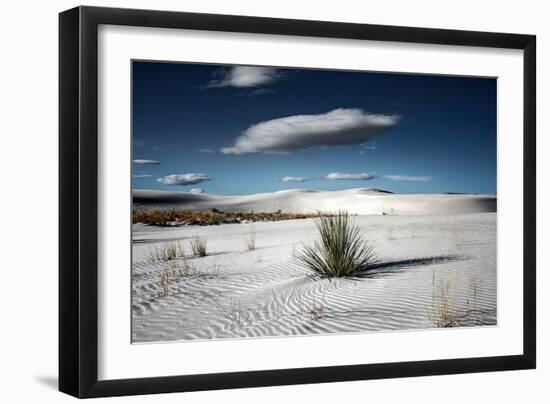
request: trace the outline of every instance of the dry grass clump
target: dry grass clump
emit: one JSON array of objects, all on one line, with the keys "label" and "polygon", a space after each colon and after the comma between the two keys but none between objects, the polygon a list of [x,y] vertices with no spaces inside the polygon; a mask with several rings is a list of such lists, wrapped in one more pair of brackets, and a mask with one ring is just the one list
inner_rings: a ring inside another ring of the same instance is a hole
[{"label": "dry grass clump", "polygon": [[242,304],[240,300],[236,298],[230,298],[223,303],[219,303],[218,307],[224,317],[232,322],[234,326],[239,326],[245,319],[247,311],[243,309]]},{"label": "dry grass clump", "polygon": [[305,246],[303,250],[296,253],[296,258],[307,267],[322,276],[329,277],[340,277],[352,275],[366,270],[376,262],[376,258],[373,245],[364,240],[360,233],[360,229],[351,221],[347,212],[341,211],[332,216],[321,216],[316,222],[317,228],[321,237],[320,241],[315,242],[313,246]]},{"label": "dry grass clump", "polygon": [[170,283],[171,275],[169,271],[165,270],[164,270],[160,272],[159,273],[159,280],[160,290],[158,294],[161,297],[165,297],[169,295],[170,291]]},{"label": "dry grass clump", "polygon": [[186,258],[184,257],[177,261],[173,261],[170,267],[159,272],[159,289],[158,297],[166,297],[170,295],[171,289],[171,285],[176,281],[183,277],[187,277],[191,276],[195,274],[195,270],[190,266]]},{"label": "dry grass clump", "polygon": [[432,304],[428,312],[428,316],[431,322],[437,327],[451,327],[458,326],[457,317],[458,312],[456,306],[456,300],[452,292],[453,280],[449,279],[442,283],[441,281],[439,291],[436,282],[435,270],[433,270],[432,277]]},{"label": "dry grass clump", "polygon": [[248,250],[250,251],[255,250],[256,244],[256,234],[255,225],[251,224],[248,232],[245,238],[246,245]]},{"label": "dry grass clump", "polygon": [[222,316],[228,320],[232,323],[234,327],[240,327],[245,321],[250,320],[250,318],[253,314],[250,310],[243,307],[241,300],[235,297],[225,297],[221,298],[212,294],[207,293],[205,297],[210,300],[222,315]]},{"label": "dry grass clump", "polygon": [[299,291],[295,292],[294,299],[296,299],[298,311],[297,314],[300,316],[308,318],[315,321],[321,319],[325,315],[326,307],[327,307],[326,300],[326,293],[328,289],[328,284],[321,289],[321,295],[317,297],[314,293],[309,296],[305,295],[303,291]]},{"label": "dry grass clump", "polygon": [[292,213],[286,213],[279,210],[275,212],[225,212],[214,209],[207,211],[193,211],[181,209],[133,209],[133,223],[141,223],[150,225],[167,226],[194,225],[215,225],[227,223],[241,223],[256,222],[275,221],[310,218],[320,216],[316,214]]},{"label": "dry grass clump", "polygon": [[464,230],[462,225],[457,221],[455,221],[451,226],[451,232],[452,238],[454,241],[455,246],[456,245],[457,249],[461,250],[461,248],[464,242]]},{"label": "dry grass clump", "polygon": [[203,257],[207,255],[207,240],[203,238],[198,237],[195,237],[190,241],[190,245],[192,252],[194,256],[199,256]]},{"label": "dry grass clump", "polygon": [[185,250],[182,241],[168,241],[149,247],[149,255],[152,260],[172,260],[176,258],[185,256]]},{"label": "dry grass clump", "polygon": [[433,270],[432,281],[432,302],[431,306],[428,310],[428,316],[431,322],[437,327],[445,328],[450,327],[471,326],[482,325],[481,312],[477,306],[477,295],[478,283],[476,277],[471,277],[469,285],[466,306],[461,308],[457,307],[454,288],[455,281],[453,276],[449,279],[440,280],[438,286],[436,281],[435,270]]},{"label": "dry grass clump", "polygon": [[159,298],[166,297],[181,291],[180,288],[183,282],[193,279],[196,280],[204,280],[211,279],[219,275],[219,268],[216,264],[207,268],[199,269],[191,265],[187,258],[183,257],[170,261],[170,266],[158,272],[158,277],[157,292],[151,296],[154,298]]}]

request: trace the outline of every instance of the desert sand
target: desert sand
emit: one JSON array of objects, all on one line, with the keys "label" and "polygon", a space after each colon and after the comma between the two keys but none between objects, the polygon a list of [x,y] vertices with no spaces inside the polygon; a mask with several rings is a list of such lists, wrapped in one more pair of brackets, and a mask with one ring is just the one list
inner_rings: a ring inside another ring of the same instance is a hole
[{"label": "desert sand", "polygon": [[[162,341],[281,336],[419,329],[427,329],[446,325],[463,326],[495,325],[497,321],[496,280],[496,197],[480,195],[397,195],[378,190],[352,189],[334,192],[295,190],[245,196],[228,196],[137,190],[133,192],[136,207],[181,207],[187,209],[218,209],[228,211],[257,211],[292,210],[301,212],[347,210],[361,230],[362,237],[375,244],[379,264],[368,272],[359,276],[328,279],[319,277],[296,260],[294,253],[319,238],[313,219],[197,226],[162,227],[133,224],[132,313],[133,326],[132,333],[134,343]],[[170,260],[154,259],[150,253],[168,242],[178,242],[187,256]],[[207,256],[192,256],[190,242],[197,237],[207,242]],[[251,234],[255,235],[255,248],[250,251],[247,244]],[[451,318],[451,322],[441,322],[441,316]]]}]

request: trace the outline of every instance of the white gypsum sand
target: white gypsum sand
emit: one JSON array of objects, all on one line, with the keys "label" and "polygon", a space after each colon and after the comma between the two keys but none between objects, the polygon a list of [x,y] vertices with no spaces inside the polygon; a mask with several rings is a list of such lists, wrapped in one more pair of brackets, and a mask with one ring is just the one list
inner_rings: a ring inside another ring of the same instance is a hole
[{"label": "white gypsum sand", "polygon": [[[160,227],[133,224],[132,310],[134,342],[280,336],[416,329],[450,326],[496,325],[496,197],[465,195],[397,195],[365,190],[352,190],[329,192],[291,191],[227,198],[198,194],[194,208],[261,212],[283,209],[282,203],[299,208],[297,200],[311,205],[301,207],[303,212],[318,210],[329,211],[344,209],[355,215],[350,219],[360,227],[362,236],[374,243],[381,264],[363,276],[327,279],[318,277],[294,258],[294,253],[319,238],[313,219],[255,223],[253,227],[255,242],[254,250],[247,248],[252,226],[243,223],[203,226]],[[173,199],[150,200],[146,206],[188,208],[187,193],[170,193]],[[150,253],[167,247],[167,242],[184,248],[171,259],[159,259]],[[191,240],[206,240],[207,256],[192,256]],[[380,216],[382,206],[388,215]],[[146,203],[138,198],[141,207]],[[154,195],[158,191],[145,191]]]}]

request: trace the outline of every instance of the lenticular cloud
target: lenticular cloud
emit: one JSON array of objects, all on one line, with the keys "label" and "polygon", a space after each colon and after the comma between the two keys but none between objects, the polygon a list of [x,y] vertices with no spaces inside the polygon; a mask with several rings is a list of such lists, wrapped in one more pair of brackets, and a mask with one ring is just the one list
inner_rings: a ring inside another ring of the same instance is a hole
[{"label": "lenticular cloud", "polygon": [[186,174],[174,174],[170,175],[157,179],[157,181],[165,185],[192,185],[211,180],[211,178],[208,174],[200,173],[188,173]]},{"label": "lenticular cloud", "polygon": [[228,87],[247,88],[267,85],[272,83],[278,79],[280,75],[276,69],[268,67],[236,66],[224,71],[222,77],[218,79],[211,80],[205,88]]},{"label": "lenticular cloud", "polygon": [[365,173],[330,173],[321,179],[330,180],[362,180],[362,181],[375,179],[377,177],[373,174]]},{"label": "lenticular cloud", "polygon": [[133,160],[133,164],[142,166],[151,165],[159,165],[160,163],[159,161],[146,159],[135,159],[137,160]]},{"label": "lenticular cloud", "polygon": [[280,181],[285,182],[306,182],[307,180],[307,179],[303,177],[290,176],[286,176],[282,178],[281,177]]},{"label": "lenticular cloud", "polygon": [[298,150],[318,146],[326,146],[360,144],[374,136],[390,130],[398,124],[399,116],[395,115],[372,114],[359,109],[349,109],[339,108],[323,114],[313,115],[297,115],[274,119],[256,124],[250,127],[240,136],[235,140],[233,146],[220,149],[223,154],[241,154],[256,153],[289,154]]}]

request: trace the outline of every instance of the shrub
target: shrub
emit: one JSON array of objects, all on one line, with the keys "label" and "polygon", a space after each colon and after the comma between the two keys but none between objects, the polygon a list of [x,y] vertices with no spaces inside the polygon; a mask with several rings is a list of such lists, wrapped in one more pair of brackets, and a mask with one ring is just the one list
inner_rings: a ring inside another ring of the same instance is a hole
[{"label": "shrub", "polygon": [[273,212],[224,212],[212,207],[209,211],[199,211],[180,209],[152,209],[133,208],[133,223],[142,223],[147,225],[166,226],[199,225],[217,225],[225,223],[236,223],[259,222],[289,220],[302,219],[318,217],[318,214],[313,214],[286,212],[277,211]]},{"label": "shrub", "polygon": [[329,277],[341,277],[351,275],[368,270],[376,261],[373,244],[367,242],[360,234],[359,228],[352,223],[347,212],[340,211],[334,216],[322,216],[315,222],[322,240],[316,242],[311,246],[307,246],[301,251],[296,254],[296,258],[307,267],[322,276]]}]

